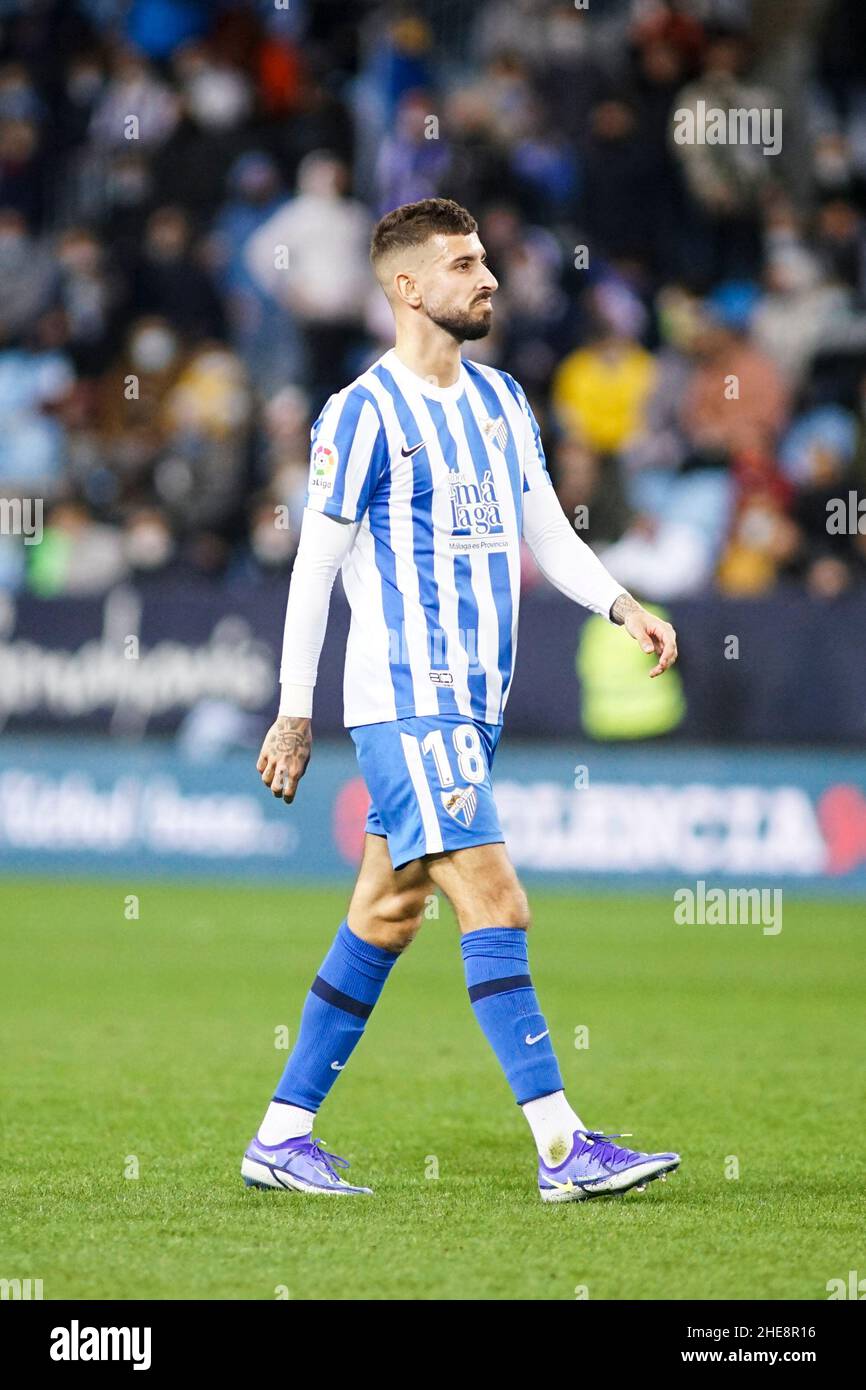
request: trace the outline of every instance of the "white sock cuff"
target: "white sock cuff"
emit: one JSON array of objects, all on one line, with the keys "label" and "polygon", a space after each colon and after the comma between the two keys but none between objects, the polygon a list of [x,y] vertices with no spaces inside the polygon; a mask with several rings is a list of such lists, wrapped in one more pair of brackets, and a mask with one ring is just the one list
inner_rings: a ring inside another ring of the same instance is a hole
[{"label": "white sock cuff", "polygon": [[561,1090],[525,1103],[521,1107],[533,1134],[539,1154],[546,1162],[550,1162],[551,1157],[560,1155],[564,1143],[568,1152],[575,1130],[585,1130],[583,1123],[567,1101],[564,1091]]},{"label": "white sock cuff", "polygon": [[288,1103],[272,1100],[259,1128],[258,1137],[263,1144],[272,1146],[288,1139],[303,1137],[311,1133],[316,1113]]}]

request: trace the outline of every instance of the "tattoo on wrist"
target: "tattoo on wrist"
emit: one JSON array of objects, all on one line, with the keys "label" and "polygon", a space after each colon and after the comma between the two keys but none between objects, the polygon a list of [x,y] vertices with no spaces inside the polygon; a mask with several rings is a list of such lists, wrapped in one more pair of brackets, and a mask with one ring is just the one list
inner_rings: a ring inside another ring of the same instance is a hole
[{"label": "tattoo on wrist", "polygon": [[312,739],[311,721],[308,717],[292,716],[279,716],[270,736],[271,750],[274,757],[297,755],[309,757]]},{"label": "tattoo on wrist", "polygon": [[611,620],[618,625],[623,625],[628,615],[639,610],[640,606],[634,598],[629,593],[622,593],[615,600],[610,611]]}]

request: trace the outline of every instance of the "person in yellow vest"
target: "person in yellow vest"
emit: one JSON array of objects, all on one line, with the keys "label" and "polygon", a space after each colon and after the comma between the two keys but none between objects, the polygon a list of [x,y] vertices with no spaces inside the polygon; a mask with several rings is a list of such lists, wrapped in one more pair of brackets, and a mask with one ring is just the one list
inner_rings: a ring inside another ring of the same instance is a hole
[{"label": "person in yellow vest", "polygon": [[[679,670],[669,668],[666,681],[646,681],[647,658],[638,644],[623,640],[621,631],[598,616],[592,616],[582,625],[576,653],[576,669],[580,681],[582,722],[585,733],[598,740],[637,739],[654,737],[669,733],[680,725],[686,713],[686,702]],[[655,604],[654,612],[669,622],[669,614]]]}]

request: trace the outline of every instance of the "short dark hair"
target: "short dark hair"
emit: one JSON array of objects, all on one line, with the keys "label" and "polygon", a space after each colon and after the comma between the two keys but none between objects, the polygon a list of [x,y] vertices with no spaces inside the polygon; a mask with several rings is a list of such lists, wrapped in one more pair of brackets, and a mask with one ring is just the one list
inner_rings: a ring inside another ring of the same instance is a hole
[{"label": "short dark hair", "polygon": [[374,263],[392,250],[422,245],[434,234],[455,235],[469,235],[478,231],[478,224],[468,210],[452,200],[444,198],[428,198],[417,202],[403,205],[382,217],[374,229],[371,242],[370,257]]}]

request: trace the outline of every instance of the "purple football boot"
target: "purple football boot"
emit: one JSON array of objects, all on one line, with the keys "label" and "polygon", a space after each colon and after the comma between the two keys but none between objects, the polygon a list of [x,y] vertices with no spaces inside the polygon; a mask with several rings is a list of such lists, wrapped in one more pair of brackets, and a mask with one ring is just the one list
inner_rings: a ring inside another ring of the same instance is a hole
[{"label": "purple football boot", "polygon": [[650,1153],[634,1151],[616,1144],[612,1140],[630,1135],[608,1135],[592,1130],[574,1132],[572,1150],[560,1165],[549,1168],[540,1158],[538,1180],[541,1199],[546,1202],[559,1202],[585,1199],[600,1195],[621,1193],[633,1188],[641,1190],[656,1177],[665,1180],[666,1174],[679,1166],[680,1156],[676,1153]]},{"label": "purple football boot", "polygon": [[256,1136],[250,1143],[242,1160],[241,1172],[246,1187],[277,1188],[312,1194],[335,1195],[372,1195],[372,1189],[349,1184],[337,1173],[336,1167],[346,1168],[350,1165],[345,1159],[326,1151],[321,1145],[325,1142],[308,1136],[292,1139],[274,1146],[264,1145]]}]

